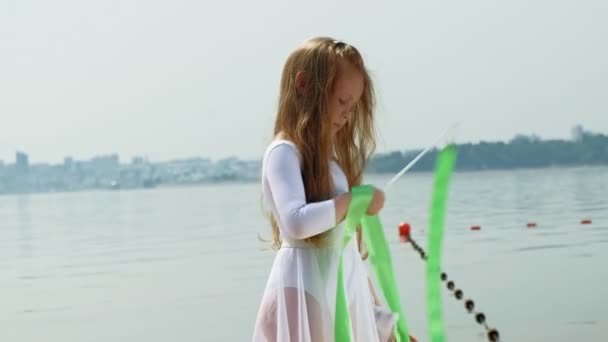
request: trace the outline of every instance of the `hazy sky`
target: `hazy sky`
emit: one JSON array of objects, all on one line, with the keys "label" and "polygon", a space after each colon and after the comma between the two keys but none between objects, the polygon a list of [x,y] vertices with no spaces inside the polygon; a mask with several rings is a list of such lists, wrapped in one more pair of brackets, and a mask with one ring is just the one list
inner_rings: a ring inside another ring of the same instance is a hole
[{"label": "hazy sky", "polygon": [[345,1],[341,2],[311,1],[239,1],[82,1],[0,0],[0,160],[13,163],[15,150],[27,151],[32,162],[60,162],[66,154],[81,159],[117,151],[125,162],[135,155],[145,155],[154,161],[191,156],[259,158],[271,136],[281,68],[290,51],[308,37],[327,34],[354,44],[361,51],[374,78],[378,96],[379,151],[424,147],[451,123],[461,121],[455,141],[507,140],[517,133],[537,133],[542,137],[569,137],[571,127],[578,122],[590,130],[608,133],[608,2],[604,0],[474,1]]}]

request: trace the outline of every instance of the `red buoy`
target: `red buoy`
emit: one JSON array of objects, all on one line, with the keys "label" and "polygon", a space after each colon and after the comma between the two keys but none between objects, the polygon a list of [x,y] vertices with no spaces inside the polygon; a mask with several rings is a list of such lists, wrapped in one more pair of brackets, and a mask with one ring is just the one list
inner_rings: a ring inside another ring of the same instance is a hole
[{"label": "red buoy", "polygon": [[478,231],[482,228],[480,226],[476,225],[473,226],[472,225],[470,229],[473,231]]},{"label": "red buoy", "polygon": [[401,222],[399,225],[399,235],[402,242],[405,242],[409,240],[409,239],[411,228],[410,224],[405,222]]},{"label": "red buoy", "polygon": [[592,222],[592,220],[590,219],[583,219],[582,221],[581,219],[581,224],[591,224]]},{"label": "red buoy", "polygon": [[537,227],[537,224],[533,222],[529,222],[528,224],[527,222],[527,228],[533,228]]}]

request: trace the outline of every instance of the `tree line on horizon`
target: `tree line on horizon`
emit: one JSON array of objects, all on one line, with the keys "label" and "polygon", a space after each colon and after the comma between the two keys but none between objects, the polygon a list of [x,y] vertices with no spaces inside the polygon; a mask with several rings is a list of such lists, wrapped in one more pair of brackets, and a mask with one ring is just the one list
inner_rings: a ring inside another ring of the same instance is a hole
[{"label": "tree line on horizon", "polygon": [[[455,169],[466,171],[500,169],[535,168],[593,165],[608,165],[608,135],[590,133],[586,132],[574,140],[563,140],[559,139],[543,140],[535,136],[517,135],[508,142],[487,142],[456,144],[458,154]],[[408,151],[398,151],[373,155],[366,171],[373,173],[393,173],[397,172],[418,155],[423,150],[412,150]],[[413,166],[412,171],[432,171],[438,150],[434,149],[430,151]]]}]

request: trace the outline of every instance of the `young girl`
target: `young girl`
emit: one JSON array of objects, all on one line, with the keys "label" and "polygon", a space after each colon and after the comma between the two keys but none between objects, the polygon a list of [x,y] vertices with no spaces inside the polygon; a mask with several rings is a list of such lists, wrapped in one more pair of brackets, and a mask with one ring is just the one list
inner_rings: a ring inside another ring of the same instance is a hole
[{"label": "young girl", "polygon": [[[374,95],[372,83],[359,52],[353,46],[329,38],[322,37],[309,40],[292,52],[283,69],[273,141],[265,151],[262,169],[263,204],[270,211],[274,245],[278,250],[257,317],[253,340],[268,342],[313,342],[333,341],[338,266],[343,228],[342,224],[351,200],[350,188],[361,183],[367,160],[375,148],[374,131]],[[394,314],[377,308],[378,300],[374,298],[366,270],[354,240],[344,250],[344,281],[351,322],[351,335],[354,341],[387,341],[392,335],[396,318]],[[367,214],[377,214],[384,206],[384,193],[376,188]]]}]

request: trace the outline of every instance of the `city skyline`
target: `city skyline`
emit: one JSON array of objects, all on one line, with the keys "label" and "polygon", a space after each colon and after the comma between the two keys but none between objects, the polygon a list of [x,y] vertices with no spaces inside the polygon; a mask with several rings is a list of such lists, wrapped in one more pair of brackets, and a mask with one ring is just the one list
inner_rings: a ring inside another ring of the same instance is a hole
[{"label": "city skyline", "polygon": [[[246,182],[259,181],[262,160],[242,160],[233,157],[214,161],[208,158],[196,157],[185,159],[162,161],[151,161],[144,157],[134,157],[121,163],[120,156],[116,154],[99,155],[85,160],[78,160],[71,157],[65,157],[63,163],[52,164],[42,163],[30,163],[28,154],[18,150],[15,154],[15,163],[6,165],[0,162],[0,194],[57,192],[64,191],[137,189],[171,185],[191,185],[224,182]],[[508,142],[485,142],[477,144],[455,144],[460,154],[455,169],[461,171],[501,169],[534,168],[568,166],[608,166],[608,135],[586,131],[582,126],[578,125],[571,129],[571,139],[542,140],[538,135],[517,135]],[[373,155],[366,169],[366,173],[395,173],[420,153],[420,150],[407,150]],[[438,150],[434,149],[411,170],[413,171],[432,171]]]},{"label": "city skyline", "polygon": [[[5,159],[0,158],[0,165],[10,165],[12,160],[16,165],[20,154],[24,154],[30,164],[39,164],[58,165],[65,164],[67,159],[74,161],[90,161],[97,158],[114,157],[119,161],[124,161],[124,164],[138,164],[144,161],[149,162],[169,162],[199,159],[199,160],[218,161],[236,159],[244,161],[257,161],[261,160],[261,155],[257,158],[242,158],[238,156],[225,156],[218,158],[212,158],[208,156],[200,155],[194,155],[181,157],[156,160],[148,157],[146,153],[141,153],[131,156],[124,157],[120,152],[102,153],[94,154],[90,156],[76,157],[70,154],[65,155],[62,160],[56,162],[35,160],[31,162],[30,155],[26,151],[16,150],[12,159]],[[508,139],[504,140],[486,140],[486,142],[507,142],[518,136],[529,136],[537,139],[544,140],[561,139],[566,140],[577,139],[583,132],[604,134],[608,134],[608,132],[600,132],[592,130],[587,130],[582,124],[578,124],[572,126],[568,132],[563,138],[557,138],[547,139],[535,133],[525,134],[517,133]],[[411,151],[428,147],[426,146],[418,146],[414,147],[397,150],[392,150],[376,151],[377,154],[389,153],[396,151]],[[477,143],[480,141],[456,141],[459,143]],[[124,159],[119,158],[122,156]]]}]

